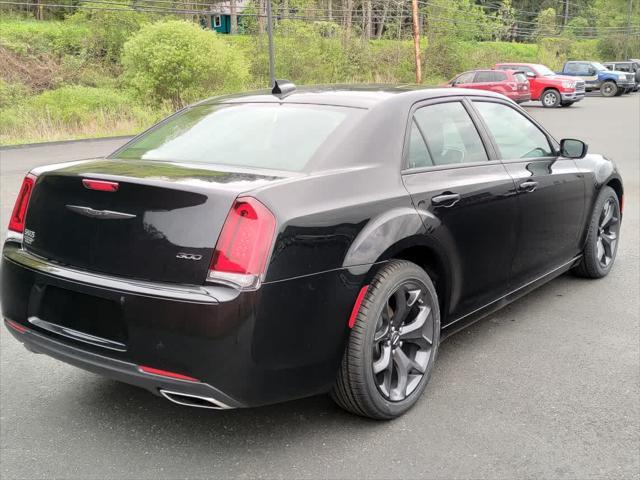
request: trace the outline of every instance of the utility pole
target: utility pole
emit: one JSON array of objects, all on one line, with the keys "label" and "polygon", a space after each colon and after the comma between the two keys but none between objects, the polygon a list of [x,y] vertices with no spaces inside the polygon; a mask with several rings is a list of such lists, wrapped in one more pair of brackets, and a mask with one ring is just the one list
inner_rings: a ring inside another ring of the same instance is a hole
[{"label": "utility pole", "polygon": [[273,32],[272,11],[271,0],[266,0],[267,26],[268,43],[269,59],[269,65],[270,87],[268,88],[273,88],[275,85],[275,62],[274,53]]},{"label": "utility pole", "polygon": [[633,0],[628,0],[628,6],[627,29],[627,40],[625,43],[625,60],[628,60],[630,56],[629,51],[631,44],[631,40],[632,36],[631,31],[631,23],[633,3]]},{"label": "utility pole", "polygon": [[418,6],[417,0],[412,0],[412,15],[413,31],[414,45],[415,61],[416,83],[419,84],[422,82],[421,57],[420,50],[420,31],[419,27]]},{"label": "utility pole", "polygon": [[564,0],[564,12],[563,25],[563,29],[565,28],[568,22],[569,12],[569,0]]}]

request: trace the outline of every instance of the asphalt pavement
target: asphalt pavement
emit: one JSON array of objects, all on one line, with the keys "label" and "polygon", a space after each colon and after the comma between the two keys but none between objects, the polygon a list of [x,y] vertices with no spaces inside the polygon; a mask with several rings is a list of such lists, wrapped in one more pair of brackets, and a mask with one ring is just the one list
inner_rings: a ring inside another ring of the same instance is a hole
[{"label": "asphalt pavement", "polygon": [[[532,105],[526,108],[558,138],[572,137],[586,140],[592,152],[601,152],[617,161],[625,182],[625,209],[617,261],[609,277],[595,282],[565,275],[444,342],[426,393],[408,414],[392,422],[370,421],[344,413],[326,395],[262,408],[220,412],[176,406],[139,389],[102,378],[26,350],[2,328],[0,335],[0,474],[3,479],[30,478],[146,478],[506,478],[640,478],[640,238],[640,94],[613,98],[589,97],[570,108],[549,110]],[[0,150],[1,226],[6,225],[22,177],[30,168],[48,163],[104,155],[124,141],[117,139]]]}]

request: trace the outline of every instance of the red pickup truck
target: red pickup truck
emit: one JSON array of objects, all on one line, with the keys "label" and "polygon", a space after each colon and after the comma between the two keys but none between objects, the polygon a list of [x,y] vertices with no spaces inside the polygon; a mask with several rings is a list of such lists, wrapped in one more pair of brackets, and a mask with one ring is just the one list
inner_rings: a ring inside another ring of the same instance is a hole
[{"label": "red pickup truck", "polygon": [[525,73],[529,81],[531,100],[540,100],[544,107],[551,108],[561,106],[566,107],[570,106],[574,103],[582,100],[585,96],[585,84],[583,80],[578,80],[574,77],[558,75],[547,67],[540,64],[514,63],[501,63],[495,65],[494,69],[501,70],[518,70]]}]

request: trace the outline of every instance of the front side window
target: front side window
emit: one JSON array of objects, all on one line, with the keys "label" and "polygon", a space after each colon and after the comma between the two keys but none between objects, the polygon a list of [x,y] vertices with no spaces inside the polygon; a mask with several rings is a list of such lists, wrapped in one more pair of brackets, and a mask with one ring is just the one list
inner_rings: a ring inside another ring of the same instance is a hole
[{"label": "front side window", "polygon": [[359,118],[364,111],[354,108],[296,104],[205,104],[188,109],[158,126],[115,153],[112,157],[122,159],[214,164],[244,167],[297,171],[303,170],[314,154],[339,126]]},{"label": "front side window", "polygon": [[454,83],[457,84],[468,84],[473,82],[474,72],[465,72],[456,78]]},{"label": "front side window", "polygon": [[503,159],[512,159],[546,157],[553,155],[547,136],[532,122],[514,109],[503,104],[497,103],[476,101],[474,103],[493,137],[501,153]]},{"label": "front side window", "polygon": [[423,107],[416,111],[414,118],[416,124],[423,136],[433,165],[445,165],[487,161],[487,155],[480,137],[469,115],[463,105],[459,102],[449,102]]},{"label": "front side window", "polygon": [[567,65],[567,72],[572,74],[586,76],[589,74],[589,67],[587,64],[583,63],[573,63]]}]

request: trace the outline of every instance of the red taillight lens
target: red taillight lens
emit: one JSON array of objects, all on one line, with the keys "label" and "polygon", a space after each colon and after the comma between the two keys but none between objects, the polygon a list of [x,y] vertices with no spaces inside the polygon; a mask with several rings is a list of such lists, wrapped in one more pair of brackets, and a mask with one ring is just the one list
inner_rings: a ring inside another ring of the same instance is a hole
[{"label": "red taillight lens", "polygon": [[26,213],[27,211],[28,205],[35,181],[36,177],[29,173],[24,179],[13,209],[8,228],[12,231],[19,233],[24,231]]},{"label": "red taillight lens", "polygon": [[259,277],[264,271],[273,240],[276,224],[275,217],[264,205],[254,198],[250,197],[242,197],[235,201],[226,219],[215,248],[210,268],[209,279],[226,279],[234,283],[234,278],[242,286],[247,286],[252,280],[245,277]]}]

